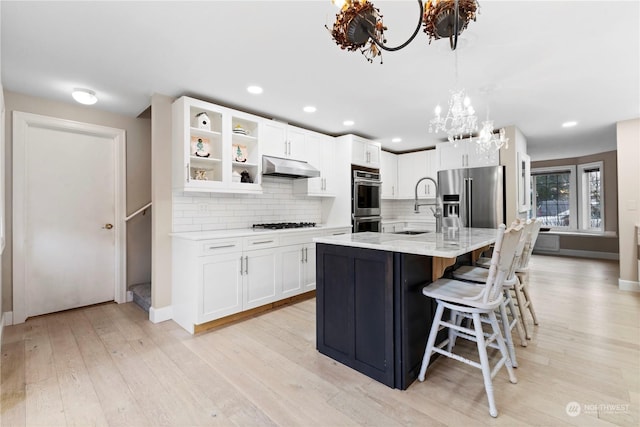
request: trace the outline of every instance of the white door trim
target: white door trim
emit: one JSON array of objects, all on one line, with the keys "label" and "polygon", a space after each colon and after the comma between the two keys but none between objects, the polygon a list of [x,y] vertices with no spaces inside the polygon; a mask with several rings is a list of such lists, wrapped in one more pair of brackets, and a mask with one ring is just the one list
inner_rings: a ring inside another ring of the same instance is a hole
[{"label": "white door trim", "polygon": [[22,323],[26,320],[25,279],[25,217],[26,213],[25,198],[26,166],[26,139],[29,127],[40,128],[88,134],[94,136],[112,139],[115,145],[115,225],[115,301],[119,303],[126,302],[126,164],[126,139],[124,130],[34,114],[14,111],[13,116],[13,262],[13,324]]}]

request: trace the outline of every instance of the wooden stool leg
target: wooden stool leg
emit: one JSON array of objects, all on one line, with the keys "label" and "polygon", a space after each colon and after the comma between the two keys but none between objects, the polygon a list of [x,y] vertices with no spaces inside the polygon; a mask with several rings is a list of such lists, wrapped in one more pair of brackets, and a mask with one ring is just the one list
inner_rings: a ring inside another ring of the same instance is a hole
[{"label": "wooden stool leg", "polygon": [[521,287],[526,301],[527,307],[533,319],[534,326],[539,324],[533,306],[529,293],[528,286],[529,282],[528,273],[523,276]]},{"label": "wooden stool leg", "polygon": [[444,306],[439,300],[436,311],[428,338],[420,372],[418,377],[419,381],[424,381],[426,372],[430,359],[438,332],[444,310]]},{"label": "wooden stool leg", "polygon": [[[500,314],[501,319],[504,333],[504,337],[507,344],[508,351],[512,362],[513,367],[517,367],[517,361],[512,337],[510,324],[511,323],[507,314],[506,305],[506,301],[502,301],[504,302],[499,306]],[[509,292],[508,290],[505,292]]]},{"label": "wooden stool leg", "polygon": [[524,330],[523,331],[522,321],[513,301],[510,290],[505,291],[505,297],[513,320],[510,326],[515,325],[521,344],[521,346],[526,347],[527,345],[527,341]]},{"label": "wooden stool leg", "polygon": [[493,390],[491,371],[486,350],[486,345],[479,313],[472,313],[473,321],[477,345],[484,382],[486,392],[489,406],[489,412],[492,417],[497,417],[498,413],[496,408]]},{"label": "wooden stool leg", "polygon": [[510,382],[516,385],[517,381],[517,378],[513,369],[505,343],[504,339],[501,334],[500,329],[494,312],[489,313],[489,314],[489,319],[493,330],[496,335],[496,340],[501,353],[503,359],[505,360],[504,363],[508,373]]},{"label": "wooden stool leg", "polygon": [[520,286],[519,277],[514,287],[514,291],[518,307],[520,314],[521,323],[525,333],[527,339],[531,339],[532,337],[527,324],[526,317],[526,303]]}]

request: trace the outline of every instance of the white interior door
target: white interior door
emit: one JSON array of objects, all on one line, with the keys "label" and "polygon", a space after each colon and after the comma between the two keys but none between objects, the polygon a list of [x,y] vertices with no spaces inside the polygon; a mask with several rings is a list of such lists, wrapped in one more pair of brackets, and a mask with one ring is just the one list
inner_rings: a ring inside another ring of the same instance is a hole
[{"label": "white interior door", "polygon": [[33,316],[113,300],[122,300],[120,271],[122,267],[121,246],[124,224],[118,213],[122,207],[120,190],[125,190],[118,175],[121,148],[118,137],[104,128],[38,116],[47,123],[20,123],[20,115],[14,119],[14,131],[18,130],[18,138],[14,138],[14,238],[15,261],[14,266],[14,311],[18,313],[17,323]]}]

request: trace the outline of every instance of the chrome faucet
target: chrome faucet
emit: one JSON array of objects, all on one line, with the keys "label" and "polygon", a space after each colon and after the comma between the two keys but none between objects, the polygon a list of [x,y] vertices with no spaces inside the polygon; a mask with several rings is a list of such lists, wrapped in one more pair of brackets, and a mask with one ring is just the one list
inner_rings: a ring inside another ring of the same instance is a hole
[{"label": "chrome faucet", "polygon": [[[429,205],[434,206],[435,204],[435,209],[432,207],[430,208],[436,220],[436,233],[442,233],[442,219],[443,213],[441,199],[438,195],[438,187],[437,183],[433,178],[429,177],[423,177],[418,180],[415,186],[414,213],[419,213],[419,206]],[[435,202],[423,203],[419,203],[418,198],[418,186],[423,180],[427,180],[431,181],[435,185],[436,193],[436,198]]]}]

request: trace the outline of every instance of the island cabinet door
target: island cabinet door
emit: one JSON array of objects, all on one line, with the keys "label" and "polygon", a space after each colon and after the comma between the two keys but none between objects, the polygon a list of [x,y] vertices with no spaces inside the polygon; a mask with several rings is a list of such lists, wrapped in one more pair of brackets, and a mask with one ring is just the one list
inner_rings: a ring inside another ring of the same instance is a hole
[{"label": "island cabinet door", "polygon": [[316,270],[317,276],[316,288],[317,320],[317,347],[320,352],[372,378],[394,388],[393,293],[393,254],[388,252],[332,245],[317,244]]}]

